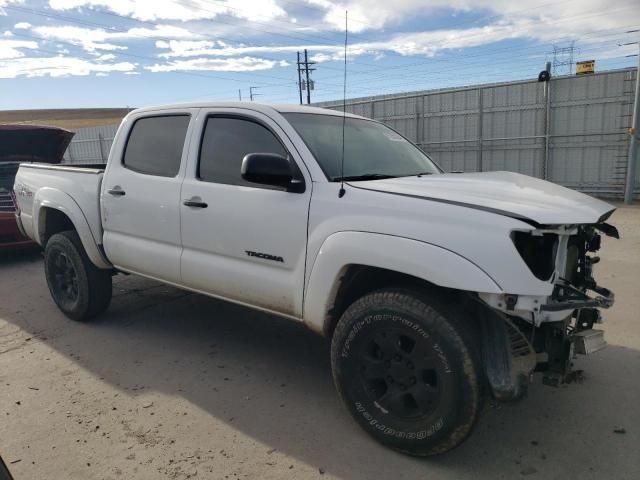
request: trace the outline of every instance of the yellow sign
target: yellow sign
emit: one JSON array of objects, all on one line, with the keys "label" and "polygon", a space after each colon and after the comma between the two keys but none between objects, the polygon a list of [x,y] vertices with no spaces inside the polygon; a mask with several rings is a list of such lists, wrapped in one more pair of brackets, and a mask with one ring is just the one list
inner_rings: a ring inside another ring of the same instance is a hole
[{"label": "yellow sign", "polygon": [[594,73],[595,69],[595,60],[586,60],[588,61],[584,61],[576,62],[576,75],[586,74],[590,74]]}]

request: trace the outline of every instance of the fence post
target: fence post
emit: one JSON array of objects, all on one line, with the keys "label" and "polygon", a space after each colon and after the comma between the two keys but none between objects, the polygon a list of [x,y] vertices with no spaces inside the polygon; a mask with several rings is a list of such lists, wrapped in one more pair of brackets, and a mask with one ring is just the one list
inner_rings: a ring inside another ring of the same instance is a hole
[{"label": "fence post", "polygon": [[479,97],[478,104],[478,166],[477,171],[482,172],[483,170],[483,97],[484,89],[479,87],[478,92]]},{"label": "fence post", "polygon": [[415,97],[415,119],[416,123],[415,128],[415,144],[422,148],[421,143],[422,143],[421,138],[421,131],[420,127],[421,125],[420,118],[422,113],[422,109],[419,103],[419,99],[423,97]]},{"label": "fence post", "polygon": [[104,151],[103,140],[103,135],[100,133],[98,133],[98,138],[100,154],[101,159],[102,163],[106,163],[105,155]]},{"label": "fence post", "polygon": [[636,85],[634,107],[634,111],[632,119],[632,126],[630,130],[630,140],[628,158],[627,174],[624,199],[625,204],[631,204],[633,201],[636,171],[640,157],[640,68],[640,41],[639,48],[638,68],[636,71]]},{"label": "fence post", "polygon": [[[549,176],[548,172],[549,164],[550,138],[550,130],[551,90],[551,78],[547,81],[543,82],[544,88],[544,97],[545,105],[544,109],[545,113],[544,128],[544,142],[545,140],[542,178],[547,180]],[[547,61],[546,70],[550,72],[550,63]]]}]

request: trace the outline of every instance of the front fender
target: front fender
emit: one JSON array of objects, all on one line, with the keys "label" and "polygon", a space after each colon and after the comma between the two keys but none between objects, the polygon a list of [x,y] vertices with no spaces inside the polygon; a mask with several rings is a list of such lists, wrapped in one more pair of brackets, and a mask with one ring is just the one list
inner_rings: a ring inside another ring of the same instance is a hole
[{"label": "front fender", "polygon": [[361,265],[382,268],[413,276],[443,287],[474,292],[504,293],[501,286],[480,268],[469,260],[445,248],[416,240],[391,235],[352,231],[334,233],[324,241],[312,265],[304,297],[303,320],[314,331],[323,333],[327,317],[327,313],[332,305],[339,281],[346,268],[351,265]]},{"label": "front fender", "polygon": [[70,219],[76,230],[79,236],[83,246],[90,260],[99,268],[112,268],[112,266],[104,256],[98,246],[98,242],[93,235],[88,222],[82,210],[71,196],[59,190],[48,187],[43,187],[37,191],[34,197],[33,210],[33,220],[34,238],[40,245],[44,247],[44,239],[46,220],[46,208],[57,210],[63,213]]}]

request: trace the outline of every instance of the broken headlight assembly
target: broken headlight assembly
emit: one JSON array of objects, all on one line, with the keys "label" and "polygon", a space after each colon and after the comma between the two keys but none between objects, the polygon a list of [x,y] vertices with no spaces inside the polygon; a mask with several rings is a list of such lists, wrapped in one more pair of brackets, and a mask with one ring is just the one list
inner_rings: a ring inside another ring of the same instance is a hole
[{"label": "broken headlight assembly", "polygon": [[512,232],[512,239],[515,246],[520,255],[530,270],[536,278],[545,281],[550,280],[555,270],[555,262],[559,241],[559,235],[552,233],[541,233],[518,231]]}]

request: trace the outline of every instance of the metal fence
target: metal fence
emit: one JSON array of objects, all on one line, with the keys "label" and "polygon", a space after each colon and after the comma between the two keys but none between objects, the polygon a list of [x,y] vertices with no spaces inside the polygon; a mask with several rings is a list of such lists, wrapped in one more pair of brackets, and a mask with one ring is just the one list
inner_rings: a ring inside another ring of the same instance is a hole
[{"label": "metal fence", "polygon": [[[632,118],[636,69],[624,69],[581,76],[558,77],[545,84],[531,80],[363,98],[347,101],[347,111],[386,123],[420,146],[446,170],[480,171],[509,170],[549,180],[571,188],[605,197],[621,198],[624,193],[629,143],[628,129]],[[321,102],[315,105],[342,110],[341,102]]]},{"label": "metal fence", "polygon": [[[546,83],[529,80],[347,100],[347,111],[381,121],[391,126],[416,143],[446,170],[479,171],[508,170],[542,178],[585,192],[605,197],[622,198],[626,179],[629,138],[627,131],[632,121],[636,69],[623,69],[582,76],[557,77]],[[105,163],[118,125],[111,125],[78,130],[64,157],[66,163]],[[315,105],[342,110],[341,102],[321,102]],[[640,184],[640,168],[636,184]]]},{"label": "metal fence", "polygon": [[64,155],[64,164],[70,164],[95,163],[106,163],[109,153],[118,125],[108,125],[96,127],[78,129],[75,133],[75,135]]}]

